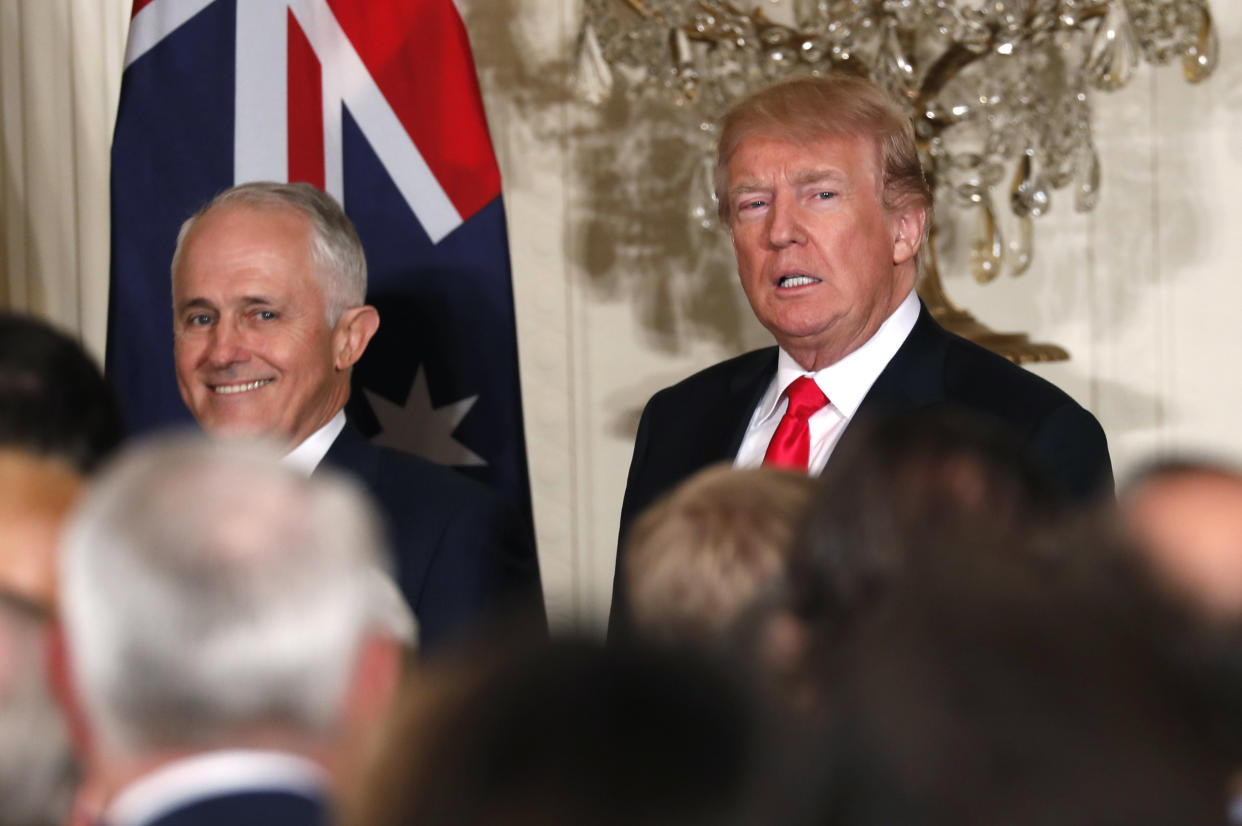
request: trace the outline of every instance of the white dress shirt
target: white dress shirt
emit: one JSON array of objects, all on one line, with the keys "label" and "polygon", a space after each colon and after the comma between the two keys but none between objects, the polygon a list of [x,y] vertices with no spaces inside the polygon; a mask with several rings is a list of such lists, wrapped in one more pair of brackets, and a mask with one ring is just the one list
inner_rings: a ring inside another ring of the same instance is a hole
[{"label": "white dress shirt", "polygon": [[309,797],[322,796],[328,780],[319,766],[304,758],[289,753],[260,750],[235,749],[213,751],[197,754],[165,764],[123,788],[108,806],[102,821],[110,826],[140,826],[182,806],[208,798],[251,791],[280,790],[299,792]]},{"label": "white dress shirt", "polygon": [[776,374],[753,414],[734,462],[736,468],[751,468],[760,466],[775,431],[788,406],[785,390],[798,376],[811,376],[830,402],[809,419],[811,442],[809,468],[811,476],[822,472],[832,451],[872,385],[907,338],[917,321],[920,307],[916,292],[912,291],[865,343],[835,363],[809,374],[783,348],[779,352]]},{"label": "white dress shirt", "polygon": [[304,441],[283,457],[282,462],[304,473],[308,476],[314,471],[346,424],[346,417],[343,408],[326,424],[309,436]]}]

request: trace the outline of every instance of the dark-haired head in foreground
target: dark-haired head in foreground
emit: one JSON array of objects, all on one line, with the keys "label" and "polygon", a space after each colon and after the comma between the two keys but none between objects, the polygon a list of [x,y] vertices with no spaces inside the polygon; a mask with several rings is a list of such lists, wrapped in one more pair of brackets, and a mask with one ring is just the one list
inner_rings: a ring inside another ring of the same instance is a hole
[{"label": "dark-haired head in foreground", "polygon": [[789,585],[793,611],[804,619],[847,624],[853,616],[881,598],[902,571],[910,554],[927,553],[928,544],[992,543],[1002,547],[1021,543],[1054,547],[1068,512],[1063,496],[1034,465],[1018,439],[1006,429],[967,410],[945,407],[877,416],[846,434],[821,480],[791,554]]},{"label": "dark-haired head in foreground", "polygon": [[1035,557],[986,542],[976,546],[934,542],[907,562],[906,574],[890,585],[889,599],[859,622],[834,650],[824,701],[832,754],[826,821],[841,826],[1046,826],[1220,824],[1225,823],[1227,763],[1212,734],[1213,723],[1167,645],[1168,621],[1121,567],[1109,574],[1050,569]]},{"label": "dark-haired head in foreground", "polygon": [[586,643],[561,642],[476,670],[430,703],[413,694],[399,711],[371,784],[365,787],[350,826],[582,826],[718,826],[782,822],[775,810],[756,811],[763,787],[760,775],[775,759],[764,745],[767,732],[748,692],[714,665],[687,652],[653,651],[623,646],[607,649]]},{"label": "dark-haired head in foreground", "polygon": [[81,471],[89,472],[121,442],[123,429],[114,396],[97,365],[78,343],[38,318],[0,311],[0,445],[59,458]]},{"label": "dark-haired head in foreground", "polygon": [[1221,823],[1224,817],[1226,762],[1211,731],[1216,722],[1187,666],[1193,654],[1182,617],[1162,600],[1102,517],[1071,508],[1032,464],[1012,435],[964,413],[942,409],[880,418],[846,436],[826,472],[792,556],[785,616],[802,631],[800,687],[824,725],[826,822],[841,826],[921,826]]}]

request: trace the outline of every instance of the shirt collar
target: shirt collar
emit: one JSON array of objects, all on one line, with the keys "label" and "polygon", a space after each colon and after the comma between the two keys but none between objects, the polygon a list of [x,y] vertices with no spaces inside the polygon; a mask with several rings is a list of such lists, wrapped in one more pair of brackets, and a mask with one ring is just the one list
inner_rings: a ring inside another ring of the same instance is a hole
[{"label": "shirt collar", "polygon": [[308,475],[314,471],[346,424],[346,418],[343,408],[325,425],[313,433],[284,457],[281,462]]},{"label": "shirt collar", "polygon": [[300,792],[311,798],[322,795],[326,786],[326,775],[317,765],[306,759],[289,753],[259,750],[232,749],[201,753],[165,764],[123,788],[107,808],[103,821],[111,826],[137,826],[151,821],[169,810],[203,799],[233,792],[276,789]]},{"label": "shirt collar", "polygon": [[832,405],[848,419],[852,418],[872,385],[910,334],[918,318],[920,305],[916,290],[912,290],[893,312],[867,341],[838,361],[813,373],[808,373],[783,348],[779,350],[776,375],[759,404],[759,422],[775,414],[784,391],[797,377],[811,375]]}]

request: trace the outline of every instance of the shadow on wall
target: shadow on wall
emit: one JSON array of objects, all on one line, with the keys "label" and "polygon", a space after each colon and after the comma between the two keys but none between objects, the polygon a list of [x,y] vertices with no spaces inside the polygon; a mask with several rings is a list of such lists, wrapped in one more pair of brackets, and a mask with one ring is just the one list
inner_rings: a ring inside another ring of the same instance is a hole
[{"label": "shadow on wall", "polygon": [[[672,354],[685,353],[691,344],[712,343],[723,352],[738,352],[769,343],[752,316],[736,278],[733,256],[724,231],[718,224],[711,195],[711,171],[704,148],[711,144],[697,125],[673,107],[630,100],[620,93],[598,108],[582,102],[575,95],[572,58],[577,43],[565,42],[558,60],[536,64],[531,55],[540,51],[527,42],[517,21],[539,15],[534,0],[488,0],[465,10],[482,85],[503,101],[537,140],[560,143],[568,161],[567,242],[565,252],[570,264],[597,300],[618,300],[630,303],[651,348]],[[577,31],[578,19],[567,20],[564,29]]]}]

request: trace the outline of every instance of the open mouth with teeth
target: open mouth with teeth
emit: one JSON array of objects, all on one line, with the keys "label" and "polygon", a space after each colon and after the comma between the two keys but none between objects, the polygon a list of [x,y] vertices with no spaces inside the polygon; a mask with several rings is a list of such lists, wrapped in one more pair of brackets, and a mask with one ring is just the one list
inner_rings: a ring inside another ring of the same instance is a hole
[{"label": "open mouth with teeth", "polygon": [[783,276],[779,279],[777,286],[780,288],[794,288],[820,283],[820,279],[801,273],[796,273]]},{"label": "open mouth with teeth", "polygon": [[247,382],[230,384],[210,385],[210,389],[217,394],[235,394],[248,392],[257,389],[274,381],[273,377]]}]

